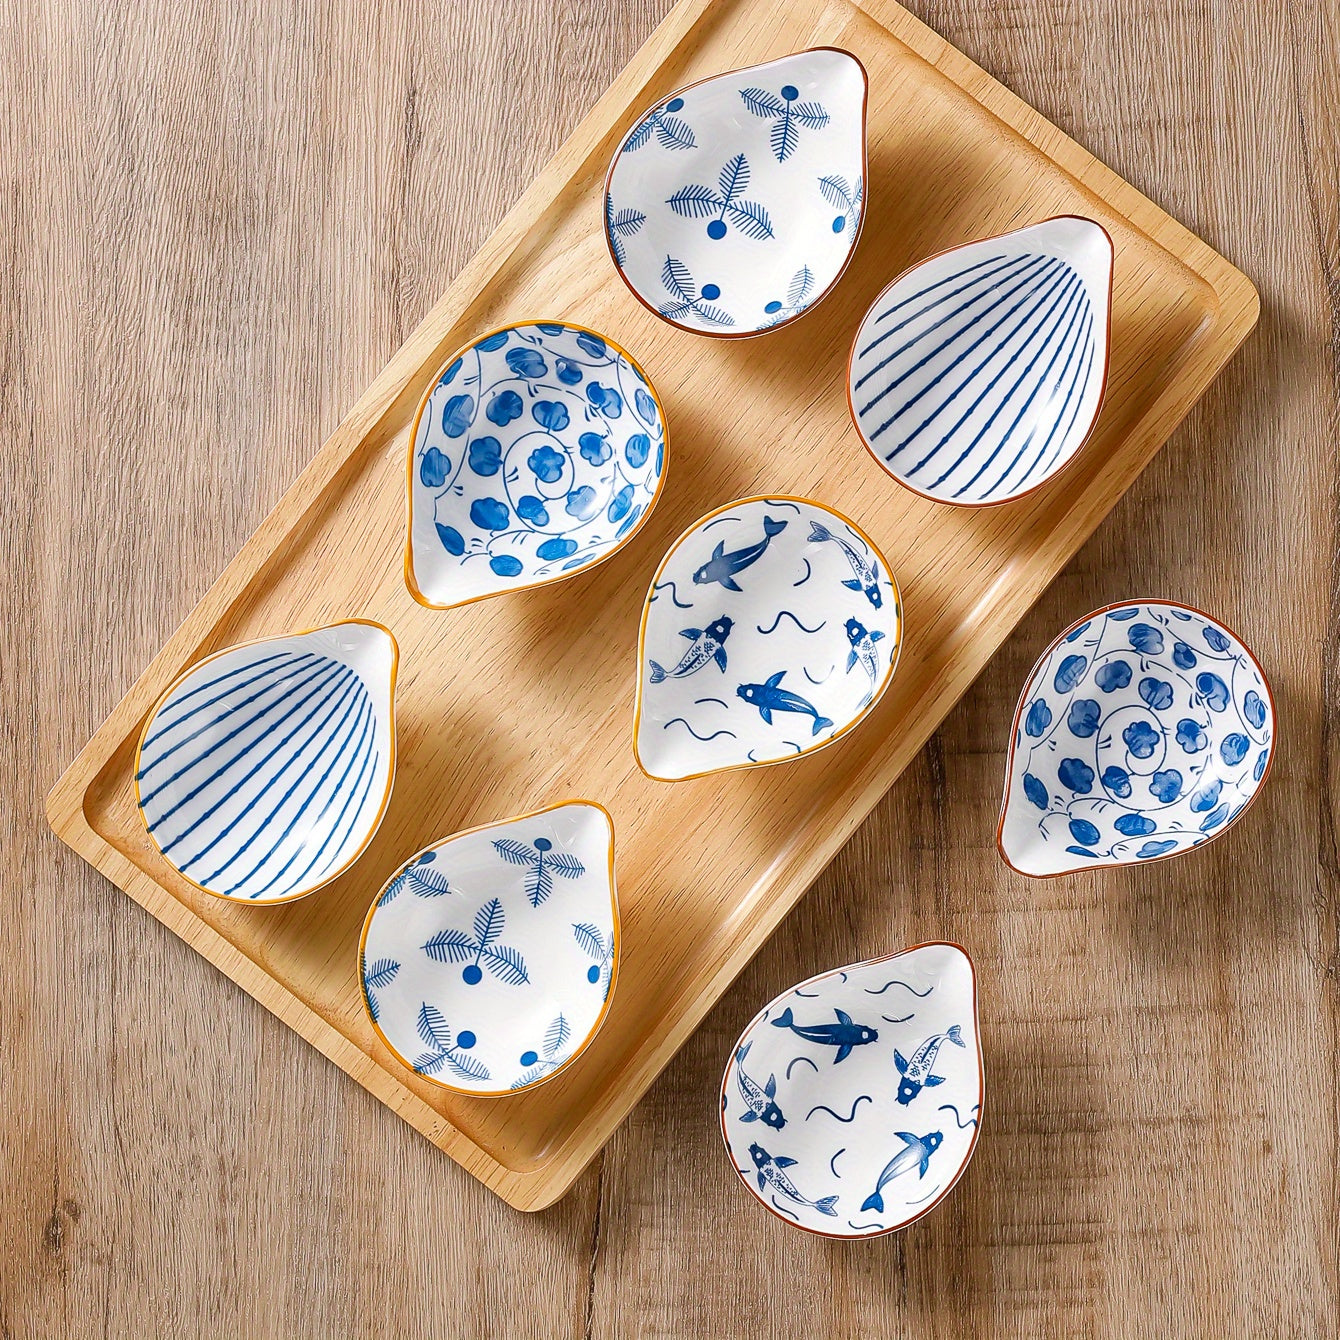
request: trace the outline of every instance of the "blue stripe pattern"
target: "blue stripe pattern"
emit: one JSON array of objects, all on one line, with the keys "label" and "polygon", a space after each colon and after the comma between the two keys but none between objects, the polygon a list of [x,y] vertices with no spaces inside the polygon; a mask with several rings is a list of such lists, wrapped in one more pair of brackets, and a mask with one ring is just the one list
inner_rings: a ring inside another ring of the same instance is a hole
[{"label": "blue stripe pattern", "polygon": [[852,364],[851,401],[861,434],[888,470],[922,492],[950,501],[973,503],[1000,501],[1035,487],[1071,456],[1086,436],[1097,406],[1090,392],[1101,385],[1104,354],[1091,297],[1083,277],[1056,254],[1007,254],[988,244],[963,250],[960,267],[932,283],[919,283],[916,271],[888,291],[862,323]]},{"label": "blue stripe pattern", "polygon": [[149,833],[167,859],[193,882],[223,896],[256,901],[279,901],[309,889],[334,873],[361,843],[382,796],[374,793],[382,754],[376,706],[361,676],[342,661],[312,652],[279,651],[247,660],[171,698],[157,711],[145,735],[136,776],[142,811]]}]

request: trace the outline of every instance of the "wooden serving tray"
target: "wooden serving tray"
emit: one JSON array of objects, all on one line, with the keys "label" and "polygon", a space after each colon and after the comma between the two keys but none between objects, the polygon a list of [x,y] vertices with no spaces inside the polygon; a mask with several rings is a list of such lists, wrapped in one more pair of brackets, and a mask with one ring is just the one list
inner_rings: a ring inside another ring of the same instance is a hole
[{"label": "wooden serving tray", "polygon": [[[1236,269],[890,0],[681,0],[374,383],[56,785],[47,810],[55,831],[103,873],[513,1206],[537,1210],[562,1195],[745,964],[908,763],[1031,604],[1138,474],[1255,324],[1258,296]],[[536,809],[568,796],[600,800],[614,815],[624,936],[619,986],[603,1030],[577,1066],[539,1091],[495,1100],[452,1096],[401,1067],[376,1039],[361,1007],[355,956],[363,914],[382,881],[406,855],[453,831]],[[673,784],[651,782],[636,767],[631,745],[638,621],[649,578],[670,542],[697,516],[736,496],[807,494],[856,517],[891,561],[905,598],[906,639],[896,679],[869,719],[840,743],[794,763]],[[641,110],[683,83],[814,45],[841,45],[857,54],[870,72],[868,217],[856,256],[839,286],[800,323],[753,341],[714,341],[675,331],[646,312],[613,271],[602,232],[602,180],[614,149]],[[1097,433],[1071,466],[1035,495],[995,509],[954,509],[912,496],[869,458],[849,421],[843,388],[849,342],[866,307],[892,275],[937,250],[1065,211],[1088,214],[1109,229],[1116,247],[1111,374]],[[403,584],[404,462],[415,405],[446,355],[481,331],[525,317],[570,318],[609,333],[642,360],[665,403],[671,429],[667,489],[643,531],[611,561],[572,580],[442,613],[417,606]],[[222,645],[354,615],[384,621],[400,640],[399,771],[387,817],[369,851],[332,886],[286,908],[239,907],[193,891],[150,846],[133,805],[131,755],[146,712],[179,670]]]}]

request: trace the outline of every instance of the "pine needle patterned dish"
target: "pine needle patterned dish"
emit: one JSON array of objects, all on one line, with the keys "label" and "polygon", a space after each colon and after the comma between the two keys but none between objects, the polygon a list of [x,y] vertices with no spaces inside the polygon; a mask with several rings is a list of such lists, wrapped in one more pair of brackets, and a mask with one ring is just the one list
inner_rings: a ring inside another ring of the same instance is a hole
[{"label": "pine needle patterned dish", "polygon": [[924,497],[964,505],[995,505],[1034,491],[1072,460],[1090,434],[1103,400],[1108,366],[1113,244],[1105,229],[1088,219],[1067,215],[945,252],[908,270],[880,294],[859,326],[849,362],[848,397],[853,420],[869,451],[893,477]]},{"label": "pine needle patterned dish", "polygon": [[852,54],[835,48],[818,48],[710,78],[682,89],[643,115],[615,155],[606,182],[605,211],[608,246],[621,276],[642,304],[681,329],[719,337],[748,336],[789,324],[825,295],[844,271],[860,235],[864,204],[867,77]]},{"label": "pine needle patterned dish", "polygon": [[653,578],[642,617],[634,733],[638,764],[654,780],[677,781],[718,771],[787,761],[835,742],[873,709],[893,676],[901,644],[902,624],[899,592],[883,556],[856,524],[825,506],[802,498],[753,498],[727,504],[698,521],[677,540]]},{"label": "pine needle patterned dish", "polygon": [[543,320],[519,324],[484,335],[449,360],[420,405],[412,431],[409,458],[409,529],[405,557],[405,583],[419,603],[441,609],[559,580],[610,557],[638,531],[658,498],[665,468],[666,426],[659,400],[641,367],[614,342],[586,327]]},{"label": "pine needle patterned dish", "polygon": [[1269,685],[1254,655],[1231,631],[1195,609],[1167,602],[1142,602],[1105,607],[1068,628],[1043,654],[1026,684],[1015,716],[998,837],[1002,857],[1013,869],[1030,876],[1055,876],[1100,866],[1135,864],[1181,854],[1223,834],[1251,804],[1266,779],[1274,749],[1275,713]]},{"label": "pine needle patterned dish", "polygon": [[144,724],[134,764],[135,796],[150,839],[176,871],[199,890],[239,901],[275,904],[301,898],[335,879],[356,860],[374,836],[390,798],[396,759],[394,696],[398,651],[392,634],[377,622],[353,620],[305,632],[250,642],[225,649],[192,666],[170,686]]},{"label": "pine needle patterned dish", "polygon": [[456,834],[413,857],[384,887],[366,917],[359,951],[363,1002],[380,1037],[403,1064],[449,1089],[476,1095],[500,1095],[540,1085],[571,1064],[591,1041],[604,1019],[617,973],[619,934],[613,860],[613,824],[603,806],[574,800],[522,817]]},{"label": "pine needle patterned dish", "polygon": [[775,999],[743,1030],[722,1077],[721,1124],[727,1152],[742,1183],[774,1215],[811,1232],[842,1239],[872,1237],[901,1229],[928,1213],[953,1187],[974,1153],[984,1095],[973,965],[964,950],[950,943],[932,943],[813,977]]}]

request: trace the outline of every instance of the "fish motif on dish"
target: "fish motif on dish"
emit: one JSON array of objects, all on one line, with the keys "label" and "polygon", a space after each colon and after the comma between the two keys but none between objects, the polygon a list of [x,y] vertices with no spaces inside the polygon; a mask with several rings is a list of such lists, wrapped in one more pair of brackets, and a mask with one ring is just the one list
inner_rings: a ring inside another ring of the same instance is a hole
[{"label": "fish motif on dish", "polygon": [[1169,602],[1141,602],[1107,607],[1075,623],[1047,649],[1029,677],[1015,715],[997,843],[1006,862],[1025,875],[1052,876],[1103,865],[1133,864],[1187,852],[1221,835],[1251,805],[1266,778],[1274,748],[1274,707],[1265,674],[1248,648],[1225,627],[1199,611]]},{"label": "fish motif on dish", "polygon": [[775,1074],[770,1074],[766,1083],[762,1087],[745,1072],[744,1063],[751,1045],[747,1043],[737,1050],[735,1071],[740,1093],[748,1109],[740,1118],[744,1122],[759,1121],[776,1130],[782,1130],[786,1124],[785,1116],[775,1100],[777,1085]]},{"label": "fish motif on dish", "polygon": [[[757,1014],[732,1048],[721,1082],[721,1119],[724,1144],[743,1186],[772,1213],[811,1232],[846,1238],[870,1237],[902,1228],[928,1212],[952,1188],[973,1154],[980,1124],[983,1090],[974,975],[969,958],[956,946],[938,942],[821,974],[783,993]],[[778,1169],[795,1195],[771,1176]]]},{"label": "fish motif on dish", "polygon": [[943,1134],[938,1131],[919,1137],[909,1132],[895,1132],[896,1137],[904,1143],[904,1148],[891,1159],[880,1174],[875,1189],[862,1203],[861,1210],[882,1213],[885,1207],[882,1193],[886,1185],[894,1178],[917,1168],[920,1177],[924,1178],[929,1168],[930,1159],[943,1142]]},{"label": "fish motif on dish", "polygon": [[364,1000],[375,1032],[402,1063],[451,1089],[483,1096],[510,1093],[543,1082],[572,1063],[590,1043],[605,1016],[618,965],[618,911],[613,876],[613,827],[607,811],[591,802],[572,801],[511,820],[454,834],[406,862],[374,901],[365,921],[358,959]]},{"label": "fish motif on dish", "polygon": [[605,189],[606,236],[617,271],[641,303],[681,329],[721,337],[748,336],[789,324],[831,290],[847,265],[858,238],[864,214],[866,76],[859,62],[848,52],[821,47],[702,80],[658,103],[627,133],[610,166]]},{"label": "fish motif on dish", "polygon": [[884,692],[896,665],[902,632],[899,596],[883,556],[856,525],[819,504],[804,499],[758,498],[732,503],[704,517],[675,542],[653,579],[641,625],[634,750],[645,773],[659,780],[678,780],[724,769],[783,761],[831,743],[857,724]]},{"label": "fish motif on dish", "polygon": [[668,677],[682,678],[695,673],[710,662],[714,662],[723,673],[727,670],[727,656],[725,643],[733,627],[733,619],[723,616],[715,620],[704,629],[691,628],[682,630],[680,636],[691,640],[691,645],[676,666],[668,672],[654,660],[649,661],[650,682],[654,684],[661,682]]},{"label": "fish motif on dish", "polygon": [[953,1024],[945,1032],[935,1034],[925,1040],[914,1050],[909,1061],[896,1047],[894,1053],[895,1065],[901,1076],[895,1101],[906,1107],[925,1088],[937,1086],[944,1082],[943,1077],[932,1073],[936,1058],[943,1043],[948,1042],[960,1048],[966,1048],[960,1024]]},{"label": "fish motif on dish", "polygon": [[847,1058],[855,1047],[867,1045],[878,1041],[878,1031],[872,1027],[854,1022],[851,1016],[841,1008],[834,1009],[837,1022],[801,1025],[795,1022],[792,1009],[788,1006],[778,1018],[772,1021],[774,1027],[790,1030],[801,1038],[818,1045],[837,1049],[833,1059],[835,1065]]}]

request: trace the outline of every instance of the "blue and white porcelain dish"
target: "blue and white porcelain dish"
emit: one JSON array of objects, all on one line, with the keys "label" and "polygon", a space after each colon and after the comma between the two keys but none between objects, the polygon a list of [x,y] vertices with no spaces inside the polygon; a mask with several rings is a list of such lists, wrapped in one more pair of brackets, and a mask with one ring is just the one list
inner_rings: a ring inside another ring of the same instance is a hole
[{"label": "blue and white porcelain dish", "polygon": [[649,590],[641,623],[634,741],[637,763],[653,780],[676,781],[724,770],[783,762],[835,742],[869,713],[885,691],[896,666],[902,638],[901,596],[884,557],[855,523],[823,505],[803,498],[749,498],[730,503],[705,516],[681,535],[661,563]]},{"label": "blue and white porcelain dish", "polygon": [[931,500],[974,506],[999,504],[1035,491],[1071,461],[1090,435],[1103,401],[1108,367],[1113,256],[1112,240],[1100,225],[1084,217],[1062,216],[943,253],[908,269],[879,295],[858,328],[848,368],[848,400],[854,423],[870,453],[898,481]]},{"label": "blue and white porcelain dish", "polygon": [[763,1206],[787,1223],[831,1238],[869,1238],[902,1229],[929,1212],[951,1190],[968,1164],[976,1145],[983,1100],[983,1078],[973,965],[958,945],[937,941],[812,977],[773,1000],[742,1032],[725,1067],[721,1098],[721,1127],[726,1150],[741,1181]]},{"label": "blue and white porcelain dish", "polygon": [[171,685],[146,720],[137,751],[133,777],[138,808],[152,842],[177,873],[200,891],[239,901],[270,904],[302,898],[336,878],[356,860],[374,836],[390,799],[396,760],[394,693],[398,656],[396,641],[384,626],[368,620],[350,620],[317,629],[228,647],[191,667]]},{"label": "blue and white porcelain dish", "polygon": [[412,857],[382,889],[365,919],[360,948],[360,977],[365,1007],[380,1038],[403,1064],[445,1088],[478,1096],[498,1096],[534,1087],[561,1072],[585,1050],[605,1018],[618,971],[619,923],[613,860],[613,822],[606,809],[589,801],[568,801],[534,813],[453,835]]},{"label": "blue and white porcelain dish", "polygon": [[486,333],[450,359],[419,407],[412,430],[408,466],[409,522],[405,561],[405,582],[416,601],[432,608],[446,608],[563,579],[610,557],[640,529],[658,498],[664,476],[667,439],[665,418],[655,390],[637,362],[611,339],[571,322],[534,321]]},{"label": "blue and white porcelain dish", "polygon": [[1036,877],[1063,875],[1100,866],[1135,864],[1182,854],[1222,834],[1255,799],[1268,774],[1274,749],[1275,715],[1269,684],[1256,658],[1234,633],[1198,610],[1174,603],[1141,601],[1104,607],[1071,626],[1044,652],[1025,685],[1014,721],[998,835],[1000,855],[1017,872]]},{"label": "blue and white porcelain dish", "polygon": [[728,338],[754,335],[790,324],[827,293],[845,270],[860,235],[865,202],[867,78],[860,62],[847,51],[824,46],[709,78],[677,91],[643,115],[616,152],[605,183],[605,224],[609,251],[619,273],[639,301],[671,324],[694,333]]}]

